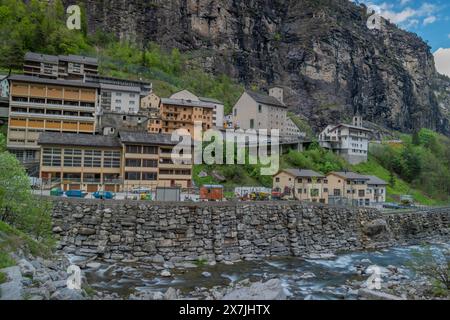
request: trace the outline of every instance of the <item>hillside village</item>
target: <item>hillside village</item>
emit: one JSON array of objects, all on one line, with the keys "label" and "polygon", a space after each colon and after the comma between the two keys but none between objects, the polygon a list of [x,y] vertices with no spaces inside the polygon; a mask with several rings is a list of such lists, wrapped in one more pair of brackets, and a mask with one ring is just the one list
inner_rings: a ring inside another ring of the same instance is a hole
[{"label": "hillside village", "polygon": [[[171,133],[178,129],[185,129],[193,135],[194,122],[201,122],[203,131],[211,129],[225,130],[230,129],[278,129],[280,133],[280,143],[282,152],[292,149],[302,151],[312,143],[288,115],[282,86],[271,88],[268,94],[246,90],[233,107],[231,114],[224,114],[224,103],[216,99],[197,96],[185,89],[168,97],[159,97],[153,92],[151,83],[103,76],[98,74],[98,59],[75,55],[57,56],[29,52],[24,56],[23,74],[3,77],[2,86],[2,115],[8,118],[7,147],[26,167],[31,177],[38,178],[41,189],[48,190],[58,188],[62,191],[78,190],[89,193],[104,192],[130,192],[137,189],[148,190],[159,188],[171,188],[192,189],[206,187],[193,183],[193,162],[186,158],[182,164],[174,164],[171,158],[171,152],[176,143],[171,140]],[[281,171],[273,177],[273,191],[267,191],[264,198],[291,199],[314,202],[363,206],[381,206],[386,200],[386,182],[374,176],[366,176],[351,172],[333,172],[326,174],[300,168],[290,168]],[[330,150],[352,164],[367,162],[371,130],[363,127],[363,119],[356,114],[351,124],[330,124],[317,138],[321,147]],[[254,192],[263,190],[255,187]],[[211,188],[221,186],[205,186]]]}]

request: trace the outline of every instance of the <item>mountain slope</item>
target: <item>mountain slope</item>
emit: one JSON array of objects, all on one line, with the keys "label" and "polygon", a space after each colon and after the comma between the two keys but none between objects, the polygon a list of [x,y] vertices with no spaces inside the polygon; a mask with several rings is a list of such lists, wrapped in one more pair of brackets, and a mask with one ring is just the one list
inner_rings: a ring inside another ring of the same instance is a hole
[{"label": "mountain slope", "polygon": [[224,0],[133,0],[125,2],[120,0],[102,1],[84,0],[88,14],[89,32],[100,30],[116,33],[121,39],[130,39],[141,44],[156,42],[168,48],[176,47],[183,51],[195,52],[194,59],[200,61],[205,69],[211,72],[226,73],[248,86],[255,85],[263,89],[275,84],[291,88],[287,100],[292,111],[308,117],[317,131],[331,121],[345,120],[358,111],[369,121],[394,129],[409,132],[421,127],[429,128],[450,136],[449,120],[441,113],[432,85],[437,77],[433,57],[427,44],[415,35],[399,29],[384,21],[382,31],[370,30],[366,27],[367,15],[365,7],[356,5],[346,0]]}]

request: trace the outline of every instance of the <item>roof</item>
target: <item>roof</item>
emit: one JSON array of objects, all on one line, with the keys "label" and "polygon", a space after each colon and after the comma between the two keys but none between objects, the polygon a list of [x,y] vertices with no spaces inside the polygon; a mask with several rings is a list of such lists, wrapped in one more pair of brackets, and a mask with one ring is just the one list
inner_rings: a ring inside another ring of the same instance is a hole
[{"label": "roof", "polygon": [[120,141],[116,138],[111,136],[107,136],[86,134],[64,133],[52,132],[44,132],[39,135],[38,142],[39,145],[59,145],[76,146],[97,147],[120,148],[121,146]]},{"label": "roof", "polygon": [[262,94],[246,90],[248,91],[244,91],[253,98],[256,102],[264,104],[278,107],[287,108],[286,105],[275,98],[271,96],[264,94]]},{"label": "roof", "polygon": [[133,92],[138,94],[141,92],[141,88],[140,87],[126,86],[120,85],[116,85],[100,83],[100,88],[106,90],[120,91],[127,92]]},{"label": "roof", "polygon": [[211,108],[214,108],[214,105],[210,104],[211,103],[199,102],[190,100],[174,99],[166,98],[162,98],[161,101],[162,104],[171,105],[181,106],[192,107]]},{"label": "roof", "polygon": [[370,180],[366,183],[369,185],[387,185],[389,184],[385,181],[375,176],[369,176],[371,175],[367,176]]},{"label": "roof", "polygon": [[81,81],[74,80],[52,79],[42,78],[34,76],[22,75],[11,75],[8,80],[23,82],[29,82],[43,84],[47,84],[65,86],[81,87],[88,88],[98,88],[99,86],[98,84],[92,83],[88,83]]},{"label": "roof", "polygon": [[25,55],[25,60],[41,62],[46,62],[57,63],[60,61],[59,60],[79,63],[83,63],[95,65],[98,65],[98,60],[99,59],[90,57],[75,55],[50,55],[32,52],[27,52]]},{"label": "roof", "polygon": [[199,100],[203,102],[205,102],[217,104],[223,105],[224,103],[218,100],[213,98],[203,97],[199,97]]},{"label": "roof", "polygon": [[367,176],[352,172],[348,171],[344,172],[332,172],[329,174],[334,174],[348,180],[365,180],[367,181],[371,179]]},{"label": "roof", "polygon": [[325,176],[320,173],[316,172],[312,170],[294,169],[286,169],[280,171],[285,172],[295,177],[309,177],[324,178]]},{"label": "roof", "polygon": [[361,130],[364,131],[371,132],[373,131],[367,128],[361,127],[360,127],[352,125],[346,124],[340,123],[342,124],[339,124],[333,127],[330,131],[332,131],[339,127],[345,127],[353,129]]},{"label": "roof", "polygon": [[218,189],[222,189],[225,187],[222,185],[203,185],[203,188]]},{"label": "roof", "polygon": [[119,133],[120,139],[123,143],[136,144],[160,145],[167,145],[174,146],[178,144],[179,142],[171,140],[172,136],[171,134],[153,134],[145,132],[134,132],[120,131]]}]

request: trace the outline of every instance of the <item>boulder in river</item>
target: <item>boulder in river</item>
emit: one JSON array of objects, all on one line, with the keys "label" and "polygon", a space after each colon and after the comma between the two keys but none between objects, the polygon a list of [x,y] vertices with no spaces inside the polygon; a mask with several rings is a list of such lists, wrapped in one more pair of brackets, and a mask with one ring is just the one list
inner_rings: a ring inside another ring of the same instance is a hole
[{"label": "boulder in river", "polygon": [[272,279],[264,283],[260,282],[254,283],[248,287],[244,287],[236,289],[226,294],[221,300],[285,300],[286,296],[281,280],[277,279]]}]

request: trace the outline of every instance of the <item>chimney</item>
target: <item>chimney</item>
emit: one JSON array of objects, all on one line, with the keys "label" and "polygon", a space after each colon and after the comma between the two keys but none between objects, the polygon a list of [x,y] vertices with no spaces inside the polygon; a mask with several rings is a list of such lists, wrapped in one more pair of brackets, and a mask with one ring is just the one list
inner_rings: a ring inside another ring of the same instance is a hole
[{"label": "chimney", "polygon": [[275,98],[279,101],[284,104],[284,92],[283,88],[279,87],[274,87],[270,89],[269,90],[269,96],[271,96]]}]

